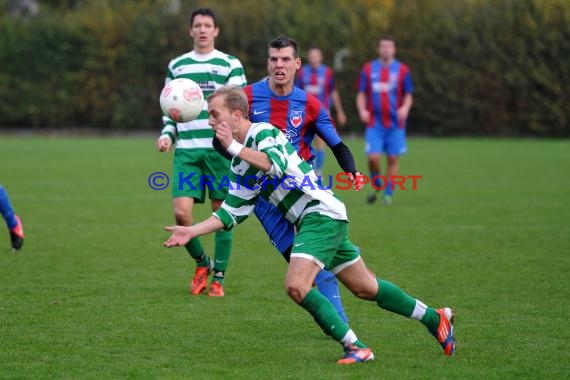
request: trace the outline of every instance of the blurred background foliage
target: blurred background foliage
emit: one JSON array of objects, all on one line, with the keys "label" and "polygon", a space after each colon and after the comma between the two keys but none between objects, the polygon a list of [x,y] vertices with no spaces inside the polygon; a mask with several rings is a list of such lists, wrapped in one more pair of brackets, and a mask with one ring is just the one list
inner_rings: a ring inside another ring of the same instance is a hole
[{"label": "blurred background foliage", "polygon": [[258,0],[227,1],[135,0],[54,0],[36,1],[0,0],[0,127],[83,127],[119,130],[157,130],[161,128],[158,97],[169,60],[191,49],[192,44],[187,32],[189,11],[200,6],[212,7],[218,14],[222,31],[216,47],[241,59],[250,83],[265,76],[266,45],[270,39],[285,32],[299,41],[303,58],[308,46],[320,46],[328,64],[332,65],[335,54],[345,47],[350,51],[335,78],[349,116],[348,131],[361,132],[363,128],[356,115],[354,83],[363,63],[376,57],[377,40],[382,33],[396,36],[399,58],[411,67],[416,93],[408,128],[411,133],[434,135],[502,135],[570,136],[570,0],[378,0],[282,1]]}]

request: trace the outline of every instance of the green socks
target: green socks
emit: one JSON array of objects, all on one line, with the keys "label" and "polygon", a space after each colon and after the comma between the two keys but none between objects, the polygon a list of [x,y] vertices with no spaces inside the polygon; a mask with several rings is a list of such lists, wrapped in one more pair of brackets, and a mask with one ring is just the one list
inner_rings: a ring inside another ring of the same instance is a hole
[{"label": "green socks", "polygon": [[382,308],[401,315],[405,317],[416,319],[423,323],[432,333],[436,332],[439,325],[439,316],[433,308],[429,308],[422,302],[413,298],[398,287],[390,282],[384,280],[378,279],[379,290],[375,298],[378,305]]},{"label": "green socks", "polygon": [[198,267],[210,267],[210,261],[209,257],[205,254],[198,237],[195,237],[188,242],[185,247],[190,255],[196,262]]},{"label": "green socks", "polygon": [[318,325],[329,335],[345,347],[351,344],[353,344],[359,347],[366,348],[367,346],[360,341],[358,339],[355,334],[341,318],[338,313],[328,299],[323,296],[319,291],[314,288],[312,288],[303,300],[300,305],[312,315]]},{"label": "green socks", "polygon": [[[215,259],[213,268],[214,270],[214,281],[219,281],[223,286],[224,282],[224,275],[227,268],[232,246],[232,231],[217,231],[215,234]],[[195,260],[198,267],[210,267],[211,263],[210,258],[205,253],[198,237],[195,237],[188,242],[185,246],[191,257]]]},{"label": "green socks", "polygon": [[214,277],[213,281],[219,281],[223,286],[224,282],[224,277],[228,264],[231,253],[232,245],[232,238],[233,234],[232,231],[217,231],[215,234],[215,250],[214,273]]}]

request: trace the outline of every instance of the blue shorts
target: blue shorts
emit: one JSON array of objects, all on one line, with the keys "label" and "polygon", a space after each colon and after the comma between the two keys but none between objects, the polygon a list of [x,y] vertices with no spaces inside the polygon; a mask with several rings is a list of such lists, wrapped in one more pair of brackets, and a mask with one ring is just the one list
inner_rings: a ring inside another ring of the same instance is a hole
[{"label": "blue shorts", "polygon": [[366,128],[365,136],[366,140],[366,154],[386,154],[389,156],[397,156],[405,154],[407,152],[405,128],[398,128],[396,127],[386,128],[378,124],[374,126]]},{"label": "blue shorts", "polygon": [[268,235],[272,244],[276,247],[281,254],[287,254],[293,243],[295,236],[295,232],[294,225],[287,220],[276,207],[263,198],[259,197],[254,207],[254,213],[257,217]]}]

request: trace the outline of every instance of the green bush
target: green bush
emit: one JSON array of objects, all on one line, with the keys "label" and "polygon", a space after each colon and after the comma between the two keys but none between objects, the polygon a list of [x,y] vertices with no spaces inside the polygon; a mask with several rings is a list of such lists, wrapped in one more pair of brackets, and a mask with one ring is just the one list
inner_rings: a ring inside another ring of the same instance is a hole
[{"label": "green bush", "polygon": [[410,132],[434,135],[513,135],[570,136],[570,100],[568,91],[570,46],[570,3],[563,0],[423,0],[336,0],[328,2],[280,1],[278,6],[268,0],[221,1],[180,1],[183,5],[176,14],[170,10],[170,0],[44,1],[38,16],[26,20],[13,19],[7,14],[0,15],[0,125],[48,127],[70,126],[121,129],[160,129],[160,112],[157,100],[169,59],[192,48],[187,33],[188,12],[198,6],[210,6],[219,13],[222,30],[217,47],[238,56],[244,65],[250,82],[265,76],[266,46],[271,37],[284,32],[298,39],[303,52],[311,45],[320,45],[329,63],[340,48],[349,47],[350,53],[343,71],[337,74],[337,85],[348,113],[352,131],[362,131],[354,105],[355,93],[354,84],[362,64],[375,57],[377,40],[382,33],[389,32],[397,38],[400,59],[411,67],[416,91],[409,127]]}]

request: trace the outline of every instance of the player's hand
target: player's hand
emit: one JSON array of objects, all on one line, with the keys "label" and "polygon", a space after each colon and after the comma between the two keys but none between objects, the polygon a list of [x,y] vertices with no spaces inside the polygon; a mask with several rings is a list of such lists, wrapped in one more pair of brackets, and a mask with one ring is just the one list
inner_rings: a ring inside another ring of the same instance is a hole
[{"label": "player's hand", "polygon": [[367,109],[363,109],[365,110],[359,110],[359,115],[360,119],[363,123],[368,124],[371,116],[370,113]]},{"label": "player's hand", "polygon": [[159,137],[155,144],[155,146],[159,152],[169,152],[172,146],[172,142],[169,136],[162,136],[160,137]]},{"label": "player's hand", "polygon": [[348,173],[348,177],[350,181],[351,180],[354,185],[354,189],[355,191],[359,191],[363,188],[365,183],[364,178],[364,176],[359,172],[355,172],[354,174],[352,173]]},{"label": "player's hand", "polygon": [[409,108],[403,106],[397,109],[397,116],[399,121],[401,122],[405,121],[408,117],[409,113]]},{"label": "player's hand", "polygon": [[221,122],[221,123],[216,126],[215,130],[216,136],[224,148],[227,149],[234,139],[233,136],[230,126],[224,121]]},{"label": "player's hand", "polygon": [[347,119],[346,115],[343,110],[342,112],[337,112],[337,121],[338,123],[341,127],[346,125],[347,121]]},{"label": "player's hand", "polygon": [[163,245],[168,248],[173,247],[182,246],[186,244],[191,240],[193,236],[191,227],[177,226],[170,227],[165,227],[166,231],[172,232],[172,234],[167,241],[164,242]]}]

